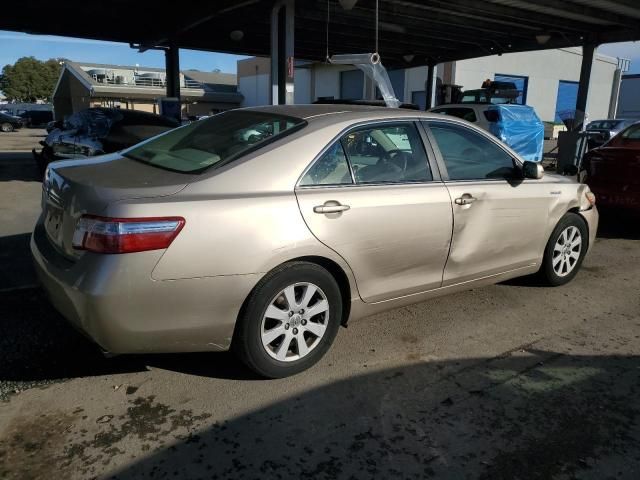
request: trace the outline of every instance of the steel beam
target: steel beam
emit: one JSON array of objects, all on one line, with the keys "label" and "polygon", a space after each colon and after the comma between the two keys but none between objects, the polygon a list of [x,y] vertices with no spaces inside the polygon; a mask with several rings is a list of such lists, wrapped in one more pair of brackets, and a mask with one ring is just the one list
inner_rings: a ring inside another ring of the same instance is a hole
[{"label": "steel beam", "polygon": [[294,52],[295,0],[279,0],[274,5],[271,16],[271,101],[273,105],[294,103],[294,71],[295,67]]},{"label": "steel beam", "polygon": [[590,79],[594,55],[597,45],[594,43],[583,44],[582,51],[582,59],[577,97],[576,106],[576,113],[574,123],[574,129],[580,128],[585,119]]},{"label": "steel beam", "polygon": [[168,48],[165,49],[166,86],[166,93],[167,97],[174,97],[180,99],[180,81],[179,58],[179,49],[175,43],[170,43]]},{"label": "steel beam", "polygon": [[433,96],[435,73],[435,64],[428,64],[427,69],[427,78],[425,84],[425,95],[426,99],[425,104],[425,110],[428,110],[433,107]]}]

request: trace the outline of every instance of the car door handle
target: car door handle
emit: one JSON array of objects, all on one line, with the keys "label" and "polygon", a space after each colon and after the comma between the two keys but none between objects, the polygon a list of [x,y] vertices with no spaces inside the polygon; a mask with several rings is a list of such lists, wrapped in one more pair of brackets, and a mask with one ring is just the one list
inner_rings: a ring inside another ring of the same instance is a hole
[{"label": "car door handle", "polygon": [[472,204],[477,199],[470,194],[466,193],[459,197],[454,200],[457,205],[467,205]]},{"label": "car door handle", "polygon": [[323,205],[315,206],[313,209],[314,212],[320,214],[337,213],[349,210],[351,206],[341,204],[336,201],[326,201]]}]

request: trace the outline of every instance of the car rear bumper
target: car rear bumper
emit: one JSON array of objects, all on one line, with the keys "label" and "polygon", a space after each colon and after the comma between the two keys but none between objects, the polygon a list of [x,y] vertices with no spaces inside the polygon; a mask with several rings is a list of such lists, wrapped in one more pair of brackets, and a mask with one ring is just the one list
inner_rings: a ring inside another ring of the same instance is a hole
[{"label": "car rear bumper", "polygon": [[221,351],[229,348],[240,307],[258,279],[256,275],[241,275],[160,281],[152,280],[150,273],[164,251],[156,251],[119,255],[101,255],[88,253],[75,263],[65,260],[50,243],[43,230],[38,225],[31,239],[31,248],[38,278],[53,305],[68,321],[98,344],[104,351],[115,354],[136,353],[162,353],[196,351]]}]

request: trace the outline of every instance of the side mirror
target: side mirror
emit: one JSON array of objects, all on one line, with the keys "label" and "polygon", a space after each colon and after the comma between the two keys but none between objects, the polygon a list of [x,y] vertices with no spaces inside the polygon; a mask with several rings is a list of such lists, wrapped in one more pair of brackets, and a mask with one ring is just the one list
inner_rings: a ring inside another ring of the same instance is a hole
[{"label": "side mirror", "polygon": [[524,178],[535,179],[542,179],[544,175],[544,169],[540,162],[525,161],[523,165],[523,174]]}]

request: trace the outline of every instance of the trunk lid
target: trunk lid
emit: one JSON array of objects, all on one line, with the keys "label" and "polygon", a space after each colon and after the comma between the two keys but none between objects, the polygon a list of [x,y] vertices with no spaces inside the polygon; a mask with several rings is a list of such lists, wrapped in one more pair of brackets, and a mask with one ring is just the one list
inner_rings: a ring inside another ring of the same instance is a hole
[{"label": "trunk lid", "polygon": [[78,258],[81,254],[72,247],[73,234],[78,220],[82,214],[100,215],[109,204],[127,199],[159,197],[172,195],[182,190],[195,176],[167,171],[125,158],[117,153],[89,159],[54,162],[49,167],[49,172],[43,183],[42,209],[45,231],[49,240],[62,254],[71,259]]}]

